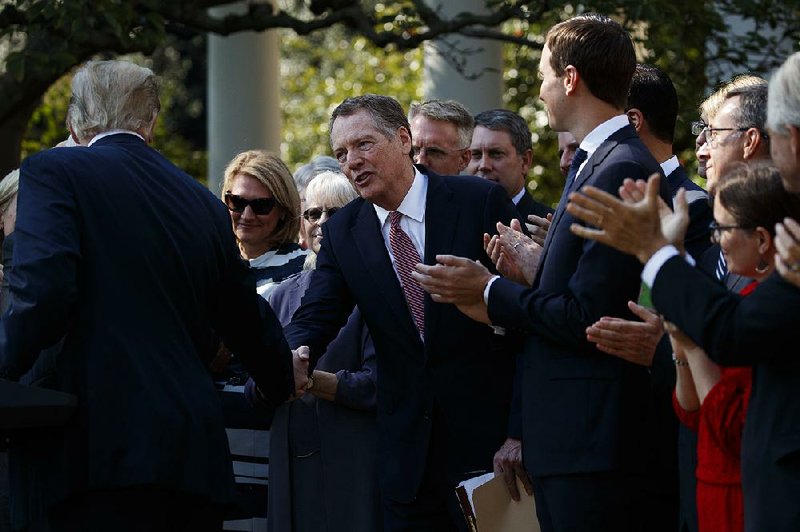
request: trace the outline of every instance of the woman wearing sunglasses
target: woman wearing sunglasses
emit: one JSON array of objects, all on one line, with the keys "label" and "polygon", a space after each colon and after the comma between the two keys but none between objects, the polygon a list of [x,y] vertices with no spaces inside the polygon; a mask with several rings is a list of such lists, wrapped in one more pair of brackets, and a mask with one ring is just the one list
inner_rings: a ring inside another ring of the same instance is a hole
[{"label": "woman wearing sunglasses", "polygon": [[[708,358],[705,352],[680,331],[668,324],[667,328],[672,342],[677,375],[675,409],[681,422],[698,432],[697,493],[698,524],[701,532],[718,530],[735,531],[744,529],[740,463],[742,433],[751,387],[751,369],[747,367],[720,367]],[[776,254],[775,225],[787,216],[797,219],[800,214],[800,196],[786,192],[776,169],[768,166],[747,166],[726,176],[718,183],[713,212],[712,239],[720,244],[730,272],[755,280],[741,291],[742,296],[748,294],[774,271]]]},{"label": "woman wearing sunglasses", "polygon": [[[376,364],[373,343],[357,308],[317,364],[306,393],[299,399],[283,405],[275,413],[270,435],[270,476],[268,529],[272,532],[299,532],[325,530],[329,532],[373,532],[381,530],[380,500],[376,472],[376,437],[375,412],[376,390]],[[313,178],[306,191],[306,207],[302,219],[302,231],[311,251],[303,272],[285,281],[271,293],[269,301],[280,321],[286,327],[313,277],[315,260],[322,241],[324,223],[339,209],[356,197],[356,192],[343,175],[326,171]]]},{"label": "woman wearing sunglasses", "polygon": [[[300,199],[291,173],[279,157],[266,151],[253,150],[240,153],[230,162],[225,170],[222,195],[230,214],[232,225],[242,257],[248,261],[256,277],[256,288],[259,294],[266,299],[269,293],[285,279],[301,271],[306,253],[297,243],[300,220]],[[249,375],[234,353],[220,346],[211,364],[214,380],[220,392],[237,485],[235,505],[226,517],[225,530],[236,530],[246,524],[249,530],[266,530],[266,506],[269,459],[267,455],[270,421],[270,416],[249,406],[243,394]]]},{"label": "woman wearing sunglasses", "polygon": [[297,243],[299,226],[300,199],[291,173],[279,157],[269,152],[253,150],[244,152],[236,156],[224,171],[223,198],[229,210],[234,230],[243,258],[247,259],[256,274],[258,293],[266,298],[269,293],[278,283],[301,270],[306,253]]}]

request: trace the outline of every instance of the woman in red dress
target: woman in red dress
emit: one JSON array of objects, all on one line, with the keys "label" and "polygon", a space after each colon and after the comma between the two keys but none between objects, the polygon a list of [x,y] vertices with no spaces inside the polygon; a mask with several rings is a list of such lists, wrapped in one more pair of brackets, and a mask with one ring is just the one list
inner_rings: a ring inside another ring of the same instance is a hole
[{"label": "woman in red dress", "polygon": [[[673,347],[677,373],[677,380],[674,401],[675,410],[681,422],[698,432],[697,498],[698,522],[700,532],[743,531],[743,503],[740,470],[740,455],[742,434],[751,386],[751,369],[747,367],[720,367],[708,358],[705,352],[671,324],[666,324]],[[775,224],[790,216],[796,219],[800,213],[800,197],[784,191],[777,169],[765,166],[743,168],[724,178],[718,186],[714,206],[715,221],[712,225],[712,239],[719,244],[725,257],[729,271],[754,280],[739,293],[746,297],[760,281],[773,273],[775,261]]]}]

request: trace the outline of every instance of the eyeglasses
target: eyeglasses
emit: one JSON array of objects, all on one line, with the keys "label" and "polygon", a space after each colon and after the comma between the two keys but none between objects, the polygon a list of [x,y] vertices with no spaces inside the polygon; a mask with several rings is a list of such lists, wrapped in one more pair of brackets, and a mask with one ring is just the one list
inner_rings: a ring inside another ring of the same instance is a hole
[{"label": "eyeglasses", "polygon": [[307,221],[312,222],[316,222],[321,219],[323,213],[327,213],[329,219],[334,214],[340,209],[336,207],[331,207],[327,209],[323,209],[318,207],[312,207],[305,210],[302,215]]},{"label": "eyeglasses", "polygon": [[709,225],[710,235],[711,241],[716,244],[719,243],[723,232],[735,229],[750,230],[752,229],[744,226],[736,225],[719,225],[716,221],[712,221]]},{"label": "eyeglasses", "polygon": [[691,131],[692,135],[697,136],[704,132],[704,130],[709,126],[703,121],[695,121],[691,123]]},{"label": "eyeglasses", "polygon": [[230,211],[238,213],[242,213],[248,205],[255,215],[268,215],[274,208],[276,201],[274,197],[270,198],[265,197],[261,198],[247,199],[227,191],[224,196],[225,202]]},{"label": "eyeglasses", "polygon": [[439,160],[443,159],[451,154],[461,150],[447,150],[443,148],[435,147],[418,147],[416,146],[412,148],[413,156],[416,162],[423,153],[426,154],[429,159],[434,160]]}]

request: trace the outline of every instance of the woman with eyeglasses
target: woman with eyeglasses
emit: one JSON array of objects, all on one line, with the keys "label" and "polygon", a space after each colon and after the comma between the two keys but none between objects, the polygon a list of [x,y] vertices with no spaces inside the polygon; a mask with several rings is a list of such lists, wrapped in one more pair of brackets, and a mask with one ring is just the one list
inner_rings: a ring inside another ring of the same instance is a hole
[{"label": "woman with eyeglasses", "polygon": [[[666,324],[673,346],[677,377],[674,401],[675,410],[681,422],[698,432],[697,489],[698,522],[700,531],[735,531],[744,529],[740,468],[741,439],[751,386],[751,369],[747,367],[720,367],[713,362],[704,351],[671,324]],[[767,166],[746,166],[724,177],[718,185],[714,205],[714,221],[711,227],[712,239],[720,245],[730,271],[755,280],[739,292],[746,296],[776,268],[775,225],[787,216],[797,219],[800,214],[800,196],[785,192],[777,169]]]},{"label": "woman with eyeglasses", "polygon": [[258,293],[266,298],[270,291],[284,279],[300,271],[307,252],[297,244],[299,227],[300,199],[291,172],[277,155],[263,151],[253,150],[240,153],[230,162],[225,170],[223,188],[223,198],[230,212],[233,228],[243,257],[249,261],[251,267],[256,273]]},{"label": "woman with eyeglasses", "polygon": [[[375,413],[376,391],[376,363],[373,343],[357,308],[344,327],[319,360],[309,382],[307,393],[297,400],[283,405],[275,412],[270,435],[270,482],[268,512],[268,529],[273,532],[300,532],[325,530],[329,532],[370,532],[382,530],[382,521],[376,470],[376,436]],[[306,208],[302,217],[302,230],[310,251],[304,271],[286,280],[270,294],[269,302],[284,327],[289,323],[313,277],[316,255],[320,249],[325,222],[357,195],[347,178],[340,174],[327,171],[315,176],[306,189]],[[252,380],[248,385],[250,399],[255,399]]]}]

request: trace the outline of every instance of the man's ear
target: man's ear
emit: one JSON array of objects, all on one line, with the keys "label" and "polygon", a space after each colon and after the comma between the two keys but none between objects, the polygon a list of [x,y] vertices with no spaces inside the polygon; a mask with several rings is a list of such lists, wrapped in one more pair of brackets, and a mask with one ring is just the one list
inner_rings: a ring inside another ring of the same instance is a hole
[{"label": "man's ear", "polygon": [[470,147],[466,147],[468,148],[463,149],[460,155],[459,162],[459,172],[464,171],[468,165],[471,159],[471,151]]},{"label": "man's ear", "polygon": [[763,133],[757,128],[750,128],[744,132],[743,158],[746,162],[759,156],[759,152],[769,153],[769,149],[763,136]]},{"label": "man's ear", "polygon": [[638,133],[639,133],[644,124],[644,120],[643,113],[639,109],[634,107],[626,111],[626,114],[628,118],[630,123]]},{"label": "man's ear", "polygon": [[527,149],[522,155],[523,166],[524,176],[526,176],[532,164],[533,153],[532,149]]},{"label": "man's ear", "polygon": [[563,85],[565,90],[565,94],[568,95],[573,94],[577,89],[580,81],[580,75],[576,68],[572,65],[567,65],[564,70],[563,77]]}]

